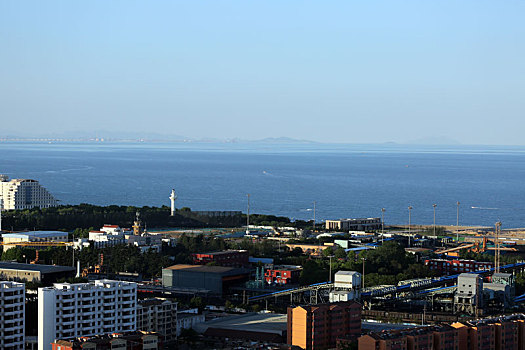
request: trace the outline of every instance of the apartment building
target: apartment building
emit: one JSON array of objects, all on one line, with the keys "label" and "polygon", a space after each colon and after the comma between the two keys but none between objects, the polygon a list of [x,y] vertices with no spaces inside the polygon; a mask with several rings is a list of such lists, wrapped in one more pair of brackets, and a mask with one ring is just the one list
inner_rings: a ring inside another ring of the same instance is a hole
[{"label": "apartment building", "polygon": [[38,324],[39,350],[51,350],[51,343],[56,339],[69,339],[121,332],[136,331],[137,284],[129,282],[106,280],[97,280],[90,283],[55,283],[52,287],[38,288]]},{"label": "apartment building", "polygon": [[160,334],[166,343],[175,339],[176,339],[177,329],[177,302],[169,299],[161,298],[152,298],[150,299],[140,300],[137,305],[137,329],[143,331],[155,332]]},{"label": "apartment building", "polygon": [[36,180],[26,179],[14,179],[10,180],[6,175],[0,175],[0,206],[3,203],[2,209],[8,210],[21,209],[31,209],[35,207],[42,208],[48,208],[58,205],[58,201],[43,187]]},{"label": "apartment building", "polygon": [[361,305],[352,301],[342,302],[321,304],[305,306],[289,307],[287,315],[287,344],[306,349],[320,349],[333,348],[336,346],[338,338],[349,337],[355,339],[360,335],[361,329]]},{"label": "apartment building", "polygon": [[13,282],[1,281],[0,286],[0,349],[9,350],[16,350],[24,348],[25,340],[25,284]]},{"label": "apartment building", "polygon": [[459,347],[459,334],[457,329],[449,325],[436,325],[434,326],[426,326],[399,330],[395,330],[379,332],[375,332],[359,337],[358,342],[358,350],[438,350],[462,350],[463,348]]},{"label": "apartment building", "polygon": [[460,337],[460,349],[475,350],[495,349],[496,350],[510,350],[525,349],[525,315],[521,314],[482,319],[465,322],[458,322],[451,325],[459,330]]}]

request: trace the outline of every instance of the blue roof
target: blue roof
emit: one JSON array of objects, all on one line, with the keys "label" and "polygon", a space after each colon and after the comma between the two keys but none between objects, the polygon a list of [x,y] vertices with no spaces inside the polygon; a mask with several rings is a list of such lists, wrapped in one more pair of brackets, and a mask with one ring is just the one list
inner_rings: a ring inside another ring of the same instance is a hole
[{"label": "blue roof", "polygon": [[359,251],[372,249],[374,248],[368,247],[357,247],[355,248],[351,248],[345,249],[345,252],[354,251]]}]

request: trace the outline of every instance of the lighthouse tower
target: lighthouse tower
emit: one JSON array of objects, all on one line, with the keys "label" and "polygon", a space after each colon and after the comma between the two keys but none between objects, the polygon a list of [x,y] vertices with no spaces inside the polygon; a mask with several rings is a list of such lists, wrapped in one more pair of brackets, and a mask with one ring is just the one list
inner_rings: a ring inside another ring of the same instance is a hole
[{"label": "lighthouse tower", "polygon": [[175,191],[176,190],[172,189],[171,194],[169,198],[171,202],[171,216],[174,216],[175,214],[175,201],[177,198],[177,194],[176,196]]}]

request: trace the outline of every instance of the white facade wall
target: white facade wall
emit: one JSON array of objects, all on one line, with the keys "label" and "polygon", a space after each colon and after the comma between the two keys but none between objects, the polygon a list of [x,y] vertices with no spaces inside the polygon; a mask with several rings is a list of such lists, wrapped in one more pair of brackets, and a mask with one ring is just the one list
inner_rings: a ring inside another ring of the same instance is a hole
[{"label": "white facade wall", "polygon": [[0,198],[3,199],[3,209],[7,210],[20,209],[30,209],[34,207],[45,208],[52,207],[58,205],[58,201],[43,187],[36,180],[22,179],[14,179],[9,181],[5,176],[0,179]]},{"label": "white facade wall", "polygon": [[98,280],[93,283],[80,283],[76,284],[62,283],[55,283],[53,287],[39,288],[38,293],[38,350],[51,350],[50,343],[57,339],[69,339],[79,337],[130,331],[136,330],[137,287],[136,283],[109,280]]},{"label": "white facade wall", "polygon": [[1,324],[0,329],[0,349],[9,350],[14,350],[23,349],[25,345],[25,284],[21,283],[1,281],[0,284],[0,320]]}]

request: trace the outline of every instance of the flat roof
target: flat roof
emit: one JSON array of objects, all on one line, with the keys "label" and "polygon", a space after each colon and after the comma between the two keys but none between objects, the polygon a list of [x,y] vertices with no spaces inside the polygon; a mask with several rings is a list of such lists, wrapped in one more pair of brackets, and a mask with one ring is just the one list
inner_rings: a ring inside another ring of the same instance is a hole
[{"label": "flat roof", "polygon": [[64,272],[75,271],[75,267],[63,266],[51,265],[33,264],[29,264],[13,262],[7,262],[3,261],[5,262],[0,262],[0,270],[17,270],[34,271],[38,271],[42,273],[51,273]]},{"label": "flat roof", "polygon": [[201,265],[200,265],[177,264],[166,268],[166,269],[175,270],[191,270],[191,272],[201,272],[218,273],[229,272],[233,270],[236,270],[238,268],[230,267],[215,266]]},{"label": "flat roof", "polygon": [[230,330],[239,331],[245,331],[276,334],[281,335],[287,328],[287,314],[259,313],[249,313],[247,314],[235,315],[222,317],[202,323],[196,324],[193,328],[200,333],[204,333],[209,328]]},{"label": "flat roof", "polygon": [[196,255],[198,254],[203,255],[225,255],[235,253],[244,253],[248,251],[246,250],[225,250],[227,251],[210,252],[196,253],[192,253]]},{"label": "flat roof", "polygon": [[68,235],[68,233],[67,232],[59,231],[27,231],[29,232],[24,232],[12,233],[2,234],[2,237],[7,238],[18,238],[37,237],[53,237],[59,235]]}]

